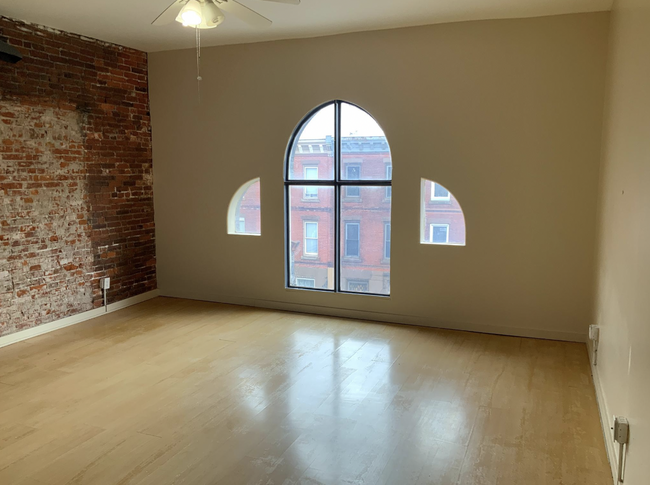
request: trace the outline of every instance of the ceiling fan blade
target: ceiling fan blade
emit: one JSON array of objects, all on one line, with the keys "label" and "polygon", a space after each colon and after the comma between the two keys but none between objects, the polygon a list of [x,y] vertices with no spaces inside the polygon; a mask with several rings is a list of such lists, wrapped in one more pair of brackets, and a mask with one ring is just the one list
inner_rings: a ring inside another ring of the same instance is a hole
[{"label": "ceiling fan blade", "polygon": [[272,25],[272,21],[268,19],[251,9],[233,0],[213,0],[214,3],[221,9],[238,17],[238,18],[252,26],[261,28],[265,27],[269,27]]},{"label": "ceiling fan blade", "polygon": [[155,19],[152,23],[152,25],[165,25],[169,24],[175,20],[181,8],[186,3],[186,0],[174,0],[174,2]]},{"label": "ceiling fan blade", "polygon": [[282,3],[295,5],[299,5],[301,2],[301,0],[261,0],[264,1],[268,1],[278,3]]}]

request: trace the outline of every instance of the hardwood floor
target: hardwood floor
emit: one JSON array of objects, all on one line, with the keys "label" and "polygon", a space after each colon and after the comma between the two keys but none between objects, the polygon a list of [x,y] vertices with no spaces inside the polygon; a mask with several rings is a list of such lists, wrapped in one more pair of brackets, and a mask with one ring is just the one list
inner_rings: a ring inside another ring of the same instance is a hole
[{"label": "hardwood floor", "polygon": [[158,299],[0,350],[0,483],[13,485],[116,484],[162,485],[167,484],[503,484],[612,485],[584,345],[380,324],[180,300]]}]

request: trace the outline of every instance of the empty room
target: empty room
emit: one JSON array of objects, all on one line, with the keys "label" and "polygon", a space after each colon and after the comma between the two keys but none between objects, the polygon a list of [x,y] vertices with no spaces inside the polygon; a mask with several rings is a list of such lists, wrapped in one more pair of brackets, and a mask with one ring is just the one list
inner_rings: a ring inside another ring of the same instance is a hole
[{"label": "empty room", "polygon": [[0,485],[646,485],[650,484],[650,132],[650,0],[0,0]]}]

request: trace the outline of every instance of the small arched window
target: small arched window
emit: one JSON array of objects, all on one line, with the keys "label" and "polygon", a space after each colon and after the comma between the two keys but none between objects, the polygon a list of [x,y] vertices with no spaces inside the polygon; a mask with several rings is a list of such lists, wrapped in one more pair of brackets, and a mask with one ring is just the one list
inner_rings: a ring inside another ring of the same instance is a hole
[{"label": "small arched window", "polygon": [[260,179],[256,178],[242,185],[233,196],[229,205],[227,221],[228,230],[228,234],[235,235],[240,235],[261,236],[261,218]]},{"label": "small arched window", "polygon": [[466,228],[464,214],[459,202],[447,188],[431,180],[421,179],[421,244],[449,245],[464,246],[466,242]]},{"label": "small arched window", "polygon": [[306,116],[296,129],[291,139],[287,153],[285,171],[287,251],[287,286],[291,288],[305,288],[344,293],[360,293],[386,296],[390,294],[392,163],[389,145],[383,130],[370,114],[355,105],[341,101],[334,101],[321,106]]}]

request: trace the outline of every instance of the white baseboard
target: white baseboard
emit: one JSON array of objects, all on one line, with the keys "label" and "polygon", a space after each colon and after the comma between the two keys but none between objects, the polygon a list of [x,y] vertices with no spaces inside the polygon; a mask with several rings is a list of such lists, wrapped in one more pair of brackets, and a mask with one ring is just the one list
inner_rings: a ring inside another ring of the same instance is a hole
[{"label": "white baseboard", "polygon": [[98,308],[32,328],[14,333],[0,338],[0,348],[13,344],[63,328],[96,318],[109,313],[155,298],[159,296],[159,289],[148,292],[108,305],[108,312],[104,307]]},{"label": "white baseboard", "polygon": [[613,415],[610,413],[605,394],[599,377],[598,366],[594,365],[593,352],[593,347],[589,342],[587,345],[592,375],[592,378],[595,389],[604,441],[612,474],[612,480],[614,485],[618,484],[615,478],[617,474],[618,452],[614,442],[611,430],[613,426]]},{"label": "white baseboard", "polygon": [[377,321],[387,323],[404,324],[434,328],[519,337],[576,342],[585,343],[587,338],[587,334],[540,329],[478,324],[463,322],[446,322],[434,321],[429,318],[419,316],[356,310],[327,306],[320,306],[286,302],[282,301],[268,300],[222,295],[216,296],[212,295],[180,294],[176,292],[166,292],[162,289],[161,296],[213,302],[269,309],[322,315],[363,320]]}]

